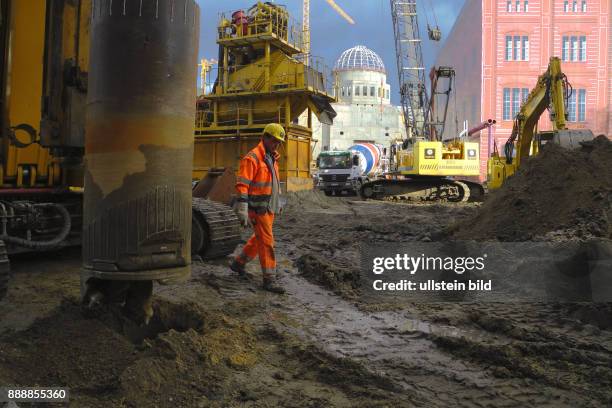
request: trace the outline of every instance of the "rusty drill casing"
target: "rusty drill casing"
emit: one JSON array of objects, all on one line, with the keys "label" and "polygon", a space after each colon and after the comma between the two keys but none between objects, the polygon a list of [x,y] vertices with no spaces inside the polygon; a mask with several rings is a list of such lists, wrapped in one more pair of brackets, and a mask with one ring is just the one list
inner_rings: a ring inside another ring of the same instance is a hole
[{"label": "rusty drill casing", "polygon": [[199,9],[194,0],[94,0],[92,13],[85,152],[86,167],[84,197],[83,262],[83,281],[92,278],[112,280],[170,280],[188,277],[190,273],[191,191],[197,60],[199,28]]}]

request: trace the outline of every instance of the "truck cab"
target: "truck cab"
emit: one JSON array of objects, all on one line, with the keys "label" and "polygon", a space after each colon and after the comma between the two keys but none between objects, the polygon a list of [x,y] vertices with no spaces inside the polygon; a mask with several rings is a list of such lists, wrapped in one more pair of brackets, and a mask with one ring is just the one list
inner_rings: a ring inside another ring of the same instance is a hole
[{"label": "truck cab", "polygon": [[359,156],[348,151],[326,151],[322,152],[317,159],[317,165],[318,169],[317,176],[317,188],[323,191],[326,195],[330,196],[336,194],[340,194],[345,191],[348,192],[355,192],[355,185],[361,181],[361,169],[359,160]]}]

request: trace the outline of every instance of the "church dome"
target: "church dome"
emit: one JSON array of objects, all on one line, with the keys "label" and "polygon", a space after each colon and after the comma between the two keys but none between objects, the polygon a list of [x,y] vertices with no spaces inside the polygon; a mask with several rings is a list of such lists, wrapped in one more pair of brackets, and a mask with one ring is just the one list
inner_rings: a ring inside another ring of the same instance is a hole
[{"label": "church dome", "polygon": [[355,47],[345,50],[337,60],[334,69],[336,71],[372,71],[384,73],[386,72],[382,59],[372,50],[362,45],[357,45]]}]

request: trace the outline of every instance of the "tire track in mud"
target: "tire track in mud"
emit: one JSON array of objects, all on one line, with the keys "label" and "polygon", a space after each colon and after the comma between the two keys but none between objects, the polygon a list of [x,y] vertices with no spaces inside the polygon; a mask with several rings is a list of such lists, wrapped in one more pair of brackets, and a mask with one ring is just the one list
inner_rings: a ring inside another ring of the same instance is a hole
[{"label": "tire track in mud", "polygon": [[[405,312],[388,311],[372,313],[362,312],[353,304],[305,280],[293,273],[289,273],[281,280],[289,294],[287,301],[282,303],[283,311],[304,324],[297,334],[307,338],[332,355],[358,361],[366,367],[412,395],[426,406],[451,406],[469,407],[488,406],[505,407],[543,406],[555,401],[555,406],[576,406],[576,394],[526,378],[499,378],[489,368],[495,369],[495,363],[487,364],[487,354],[476,360],[458,358],[451,345],[467,341],[481,345],[485,351],[487,345],[505,346],[512,342],[511,338],[495,336],[482,330],[429,323],[415,319]],[[450,349],[439,346],[444,340],[451,344]],[[595,401],[589,401],[588,406],[599,406]],[[583,401],[589,398],[583,395]]]}]

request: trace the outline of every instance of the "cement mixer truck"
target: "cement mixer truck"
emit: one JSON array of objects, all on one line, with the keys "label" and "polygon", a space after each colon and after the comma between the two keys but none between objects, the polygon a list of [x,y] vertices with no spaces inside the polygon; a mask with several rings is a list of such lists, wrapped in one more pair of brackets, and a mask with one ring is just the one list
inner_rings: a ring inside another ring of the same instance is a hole
[{"label": "cement mixer truck", "polygon": [[358,193],[362,184],[380,177],[384,173],[386,165],[388,167],[388,159],[386,152],[382,145],[370,143],[357,143],[346,150],[322,151],[317,160],[317,188],[329,196],[342,194],[343,192]]}]

